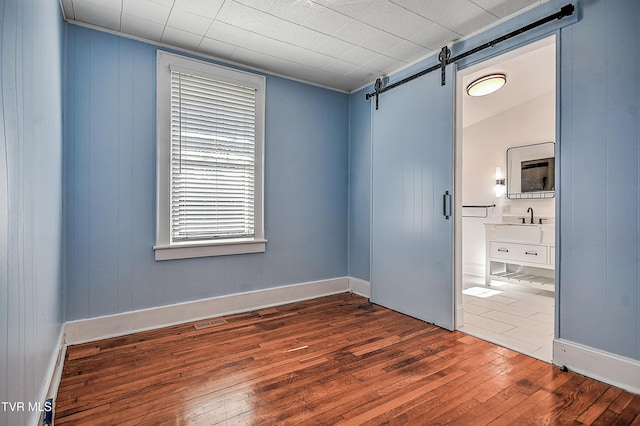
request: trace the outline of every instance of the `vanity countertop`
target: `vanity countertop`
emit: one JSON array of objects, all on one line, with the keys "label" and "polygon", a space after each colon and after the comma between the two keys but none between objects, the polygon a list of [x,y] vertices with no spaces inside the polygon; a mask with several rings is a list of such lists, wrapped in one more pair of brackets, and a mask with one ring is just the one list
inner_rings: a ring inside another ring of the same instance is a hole
[{"label": "vanity countertop", "polygon": [[[551,216],[537,215],[534,214],[533,219],[533,224],[529,222],[532,220],[528,213],[524,213],[521,215],[501,215],[501,222],[494,222],[490,224],[495,225],[555,225],[555,217]],[[525,223],[521,223],[524,217]],[[539,223],[541,219],[543,223]]]},{"label": "vanity countertop", "polygon": [[555,227],[555,223],[545,223],[541,224],[535,223],[534,224],[528,223],[512,223],[490,222],[485,222],[484,225],[487,226],[500,226],[529,227]]},{"label": "vanity countertop", "polygon": [[506,241],[539,244],[546,244],[553,245],[555,238],[555,224],[530,224],[508,223],[485,223],[486,232],[488,233],[488,239]]}]

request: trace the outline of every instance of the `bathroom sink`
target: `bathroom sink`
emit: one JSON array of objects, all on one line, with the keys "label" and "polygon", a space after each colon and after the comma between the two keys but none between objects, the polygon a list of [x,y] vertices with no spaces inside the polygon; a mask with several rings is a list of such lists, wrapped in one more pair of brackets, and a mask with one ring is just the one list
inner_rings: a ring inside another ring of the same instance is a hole
[{"label": "bathroom sink", "polygon": [[532,243],[541,243],[542,237],[542,228],[540,225],[530,224],[496,224],[494,231],[493,238],[497,240],[508,241]]}]

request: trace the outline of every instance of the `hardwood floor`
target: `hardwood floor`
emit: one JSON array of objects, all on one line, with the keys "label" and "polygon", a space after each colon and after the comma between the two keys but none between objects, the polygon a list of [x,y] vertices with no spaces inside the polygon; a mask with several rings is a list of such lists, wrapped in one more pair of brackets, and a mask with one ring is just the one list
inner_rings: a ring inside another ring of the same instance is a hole
[{"label": "hardwood floor", "polygon": [[640,425],[640,397],[571,372],[563,372],[549,364],[458,332],[450,332],[370,303],[364,298],[346,293],[223,318],[226,322],[197,330],[192,323],[69,347],[56,403],[56,425],[194,425],[401,424],[405,425],[438,424],[470,425],[563,424]]}]

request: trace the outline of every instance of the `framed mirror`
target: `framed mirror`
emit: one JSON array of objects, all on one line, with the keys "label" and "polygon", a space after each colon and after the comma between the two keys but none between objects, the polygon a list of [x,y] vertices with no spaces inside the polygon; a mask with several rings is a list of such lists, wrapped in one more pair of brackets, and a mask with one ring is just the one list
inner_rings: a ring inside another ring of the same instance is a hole
[{"label": "framed mirror", "polygon": [[514,147],[507,149],[506,160],[507,167],[506,186],[506,196],[510,199],[520,199],[553,198],[555,194],[555,142],[550,142]]}]

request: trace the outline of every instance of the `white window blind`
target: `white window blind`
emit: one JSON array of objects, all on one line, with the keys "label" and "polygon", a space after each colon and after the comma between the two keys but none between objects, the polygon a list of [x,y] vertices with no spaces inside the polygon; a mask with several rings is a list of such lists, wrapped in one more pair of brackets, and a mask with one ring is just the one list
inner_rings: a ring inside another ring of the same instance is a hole
[{"label": "white window blind", "polygon": [[253,238],[255,234],[256,115],[256,89],[208,78],[181,71],[171,70],[171,123],[170,222],[171,242],[194,242],[212,240]]},{"label": "white window blind", "polygon": [[156,241],[153,247],[156,261],[265,252],[266,244],[264,225],[264,166],[266,77],[167,52],[158,51],[156,67],[157,108],[156,205]]}]

